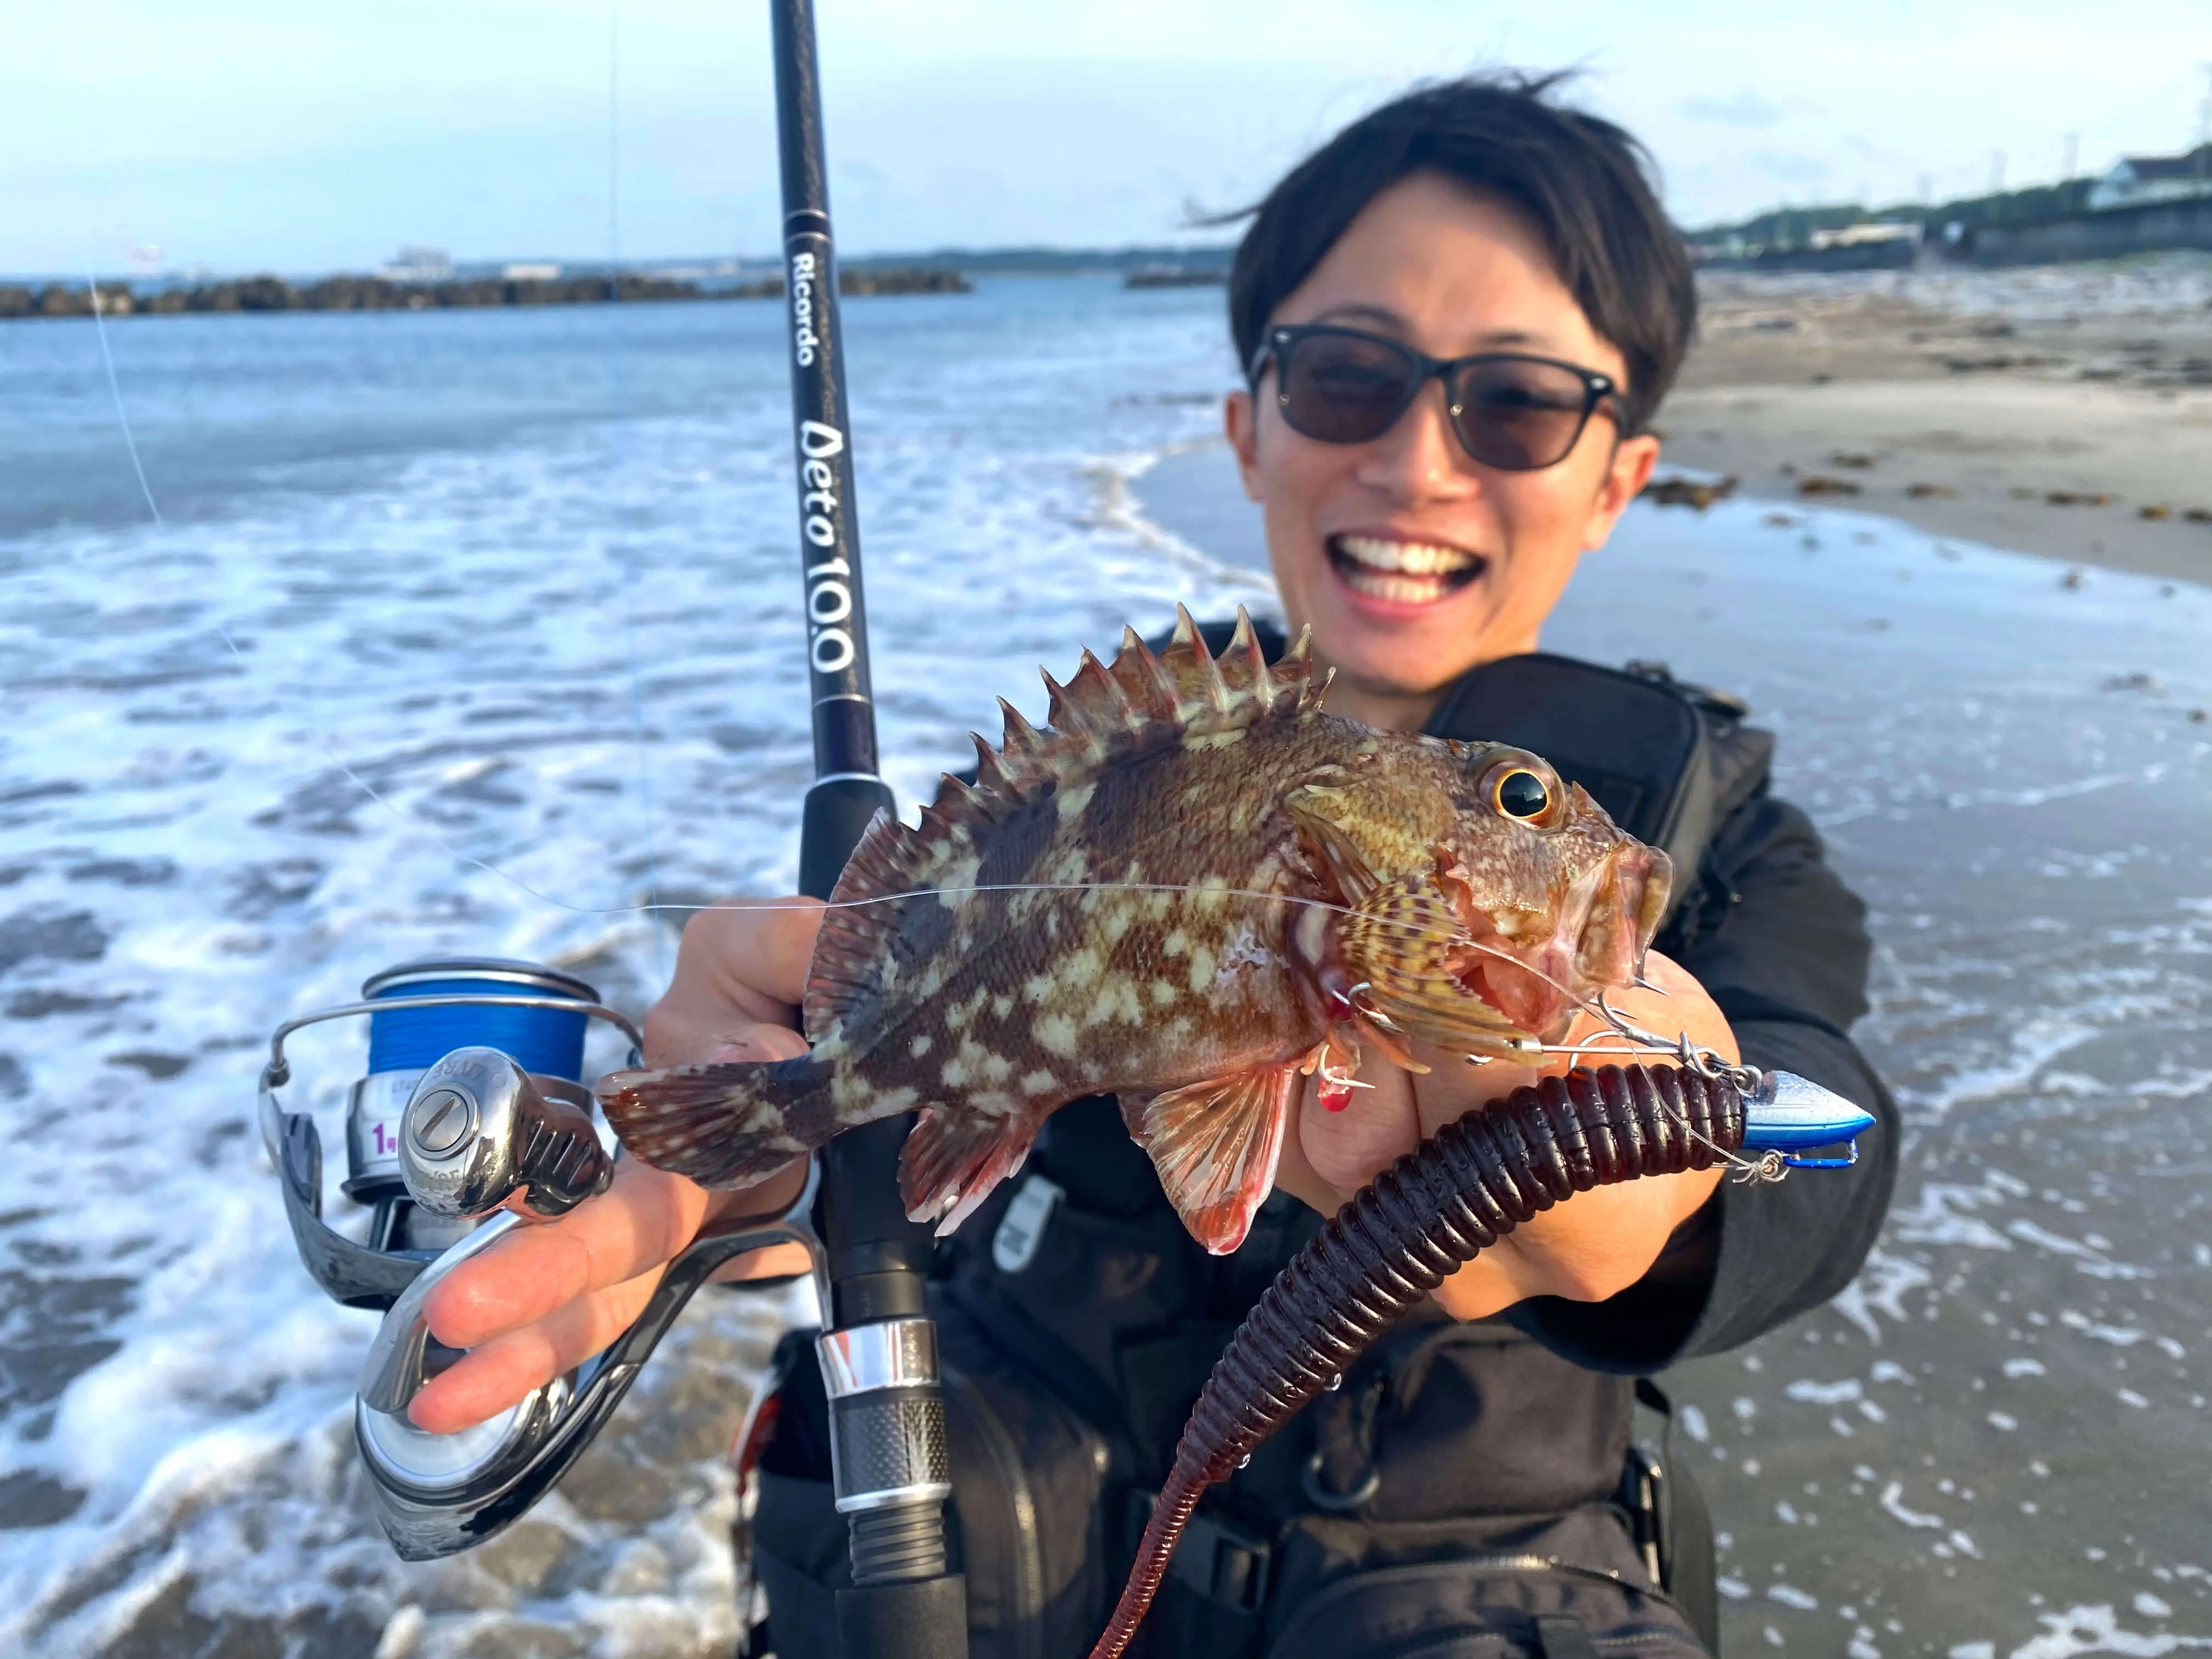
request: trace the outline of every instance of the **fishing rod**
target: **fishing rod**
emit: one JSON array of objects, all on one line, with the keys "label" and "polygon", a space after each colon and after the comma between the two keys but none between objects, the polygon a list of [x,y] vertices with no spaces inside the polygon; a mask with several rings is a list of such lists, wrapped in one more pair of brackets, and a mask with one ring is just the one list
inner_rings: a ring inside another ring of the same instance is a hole
[{"label": "fishing rod", "polygon": [[[258,1120],[304,1266],[335,1300],[384,1312],[356,1399],[356,1431],[379,1521],[403,1559],[429,1559],[481,1544],[518,1518],[568,1469],[607,1419],[693,1293],[731,1259],[780,1243],[807,1249],[825,1324],[817,1346],[829,1403],[835,1501],[849,1524],[853,1583],[836,1600],[841,1651],[849,1659],[966,1659],[965,1581],[948,1571],[944,1503],[951,1496],[945,1413],[925,1291],[933,1237],[904,1215],[896,1175],[907,1125],[893,1119],[845,1134],[819,1155],[803,1197],[785,1216],[709,1226],[670,1263],[645,1310],[612,1346],[477,1428],[441,1436],[414,1426],[409,1403],[451,1357],[430,1336],[425,1307],[443,1278],[515,1228],[555,1219],[606,1188],[613,1167],[598,1137],[582,1072],[585,1026],[596,1018],[621,1029],[638,1064],[641,1035],[581,979],[538,963],[456,956],[407,962],[369,977],[359,1001],[287,1019],[272,1035],[258,1091]],[[878,764],[811,0],[771,0],[796,472],[816,776],[804,803],[799,888],[825,899],[871,820],[894,805]],[[345,1193],[374,1212],[366,1243],[334,1229],[322,1216],[322,1140],[311,1115],[288,1109],[277,1091],[292,1080],[285,1040],[301,1028],[339,1018],[368,1022],[368,1069],[348,1093]]]},{"label": "fishing rod", "polygon": [[[836,1598],[840,1648],[848,1659],[965,1659],[967,1644],[964,1580],[948,1571],[943,1506],[951,1492],[945,1410],[925,1295],[933,1234],[906,1218],[896,1177],[907,1121],[893,1117],[841,1135],[821,1152],[819,1211],[831,1295],[817,1352],[828,1398],[836,1508],[848,1518],[853,1583]],[[829,204],[812,0],[771,0],[795,464],[816,777],[805,799],[799,866],[801,893],[824,900],[876,813],[894,810],[890,792],[878,775],[833,238]]]}]

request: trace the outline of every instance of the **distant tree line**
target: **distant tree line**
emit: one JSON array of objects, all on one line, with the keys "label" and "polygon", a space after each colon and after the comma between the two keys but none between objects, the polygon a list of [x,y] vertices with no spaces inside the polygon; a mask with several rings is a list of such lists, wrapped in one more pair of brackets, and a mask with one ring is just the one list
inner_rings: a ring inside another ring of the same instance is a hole
[{"label": "distant tree line", "polygon": [[1875,209],[1856,203],[1771,210],[1735,223],[1705,227],[1684,233],[1694,246],[1717,247],[1734,244],[1782,249],[1806,247],[1815,232],[1837,230],[1867,222],[1919,224],[1933,236],[1954,223],[1969,229],[2086,213],[2087,201],[2096,179],[2079,177],[2059,184],[1953,199],[1941,204],[1901,203]]}]

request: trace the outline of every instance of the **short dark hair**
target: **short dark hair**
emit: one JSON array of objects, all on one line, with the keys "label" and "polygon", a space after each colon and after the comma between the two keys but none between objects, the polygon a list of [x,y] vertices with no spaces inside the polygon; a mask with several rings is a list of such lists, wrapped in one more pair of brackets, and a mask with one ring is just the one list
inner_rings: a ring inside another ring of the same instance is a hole
[{"label": "short dark hair", "polygon": [[1257,205],[1232,263],[1227,296],[1237,361],[1249,366],[1274,310],[1308,276],[1370,201],[1405,177],[1426,171],[1509,202],[1529,216],[1547,243],[1554,266],[1596,333],[1620,351],[1627,370],[1624,428],[1638,431],[1649,421],[1679,368],[1696,323],[1696,289],[1683,242],[1656,199],[1647,151],[1618,125],[1553,102],[1549,95],[1568,76],[1500,72],[1418,87],[1351,124],[1292,170]]}]

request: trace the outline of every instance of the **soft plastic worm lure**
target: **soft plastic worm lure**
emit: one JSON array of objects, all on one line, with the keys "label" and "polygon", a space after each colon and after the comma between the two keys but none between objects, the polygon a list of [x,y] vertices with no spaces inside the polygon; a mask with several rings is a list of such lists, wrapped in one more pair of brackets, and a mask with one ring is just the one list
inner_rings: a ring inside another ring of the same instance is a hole
[{"label": "soft plastic worm lure", "polygon": [[1729,1159],[1746,1133],[1745,1101],[1731,1080],[1685,1066],[1629,1065],[1550,1076],[1457,1120],[1407,1154],[1352,1198],[1284,1268],[1235,1334],[1194,1405],[1115,1612],[1091,1659],[1120,1659],[1152,1601],[1176,1542],[1206,1488],[1224,1479],[1316,1394],[1326,1390],[1388,1323],[1516,1226],[1579,1191],[1641,1177],[1707,1168]]}]

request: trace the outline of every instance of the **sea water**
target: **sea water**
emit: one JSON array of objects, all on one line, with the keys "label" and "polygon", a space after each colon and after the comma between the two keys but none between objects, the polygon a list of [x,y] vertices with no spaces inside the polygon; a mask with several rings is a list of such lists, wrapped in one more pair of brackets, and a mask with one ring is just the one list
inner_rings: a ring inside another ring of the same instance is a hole
[{"label": "sea water", "polygon": [[[370,972],[431,950],[534,957],[578,970],[633,1013],[665,982],[684,906],[790,885],[808,751],[785,375],[773,307],[733,303],[451,313],[140,319],[110,324],[115,392],[89,323],[0,328],[0,643],[10,719],[0,738],[0,1651],[683,1654],[726,1651],[733,1635],[726,1442],[777,1331],[807,1310],[790,1297],[704,1292],[598,1448],[532,1516],[494,1546],[440,1565],[400,1566],[373,1530],[350,1446],[349,1399],[374,1317],[331,1306],[299,1267],[252,1119],[252,1084],[277,1021],[349,998]],[[1642,656],[1746,696],[1781,738],[1777,787],[1810,810],[1874,913],[1876,1007],[1860,1033],[1906,1103],[1908,1141],[1896,1212],[1869,1266],[1831,1308],[1739,1353],[1683,1368],[1681,1427],[1721,1521],[1732,1640],[1854,1654],[2158,1652],[2212,1641],[2212,1509],[2204,1494],[2212,1237],[2199,1194],[2211,1156],[2212,592],[1947,544],[1875,517],[1729,501],[1704,514],[1638,506],[1576,583],[1548,643],[1609,662]],[[1079,277],[848,306],[860,512],[886,770],[909,805],[1010,699],[1041,716],[1036,673],[1172,617],[1273,603],[1214,429],[1231,366],[1215,292],[1133,292]],[[323,1123],[329,1214],[359,1224],[336,1188],[343,1093],[364,1057],[358,1031],[337,1025],[295,1037],[290,1103]],[[155,525],[125,444],[115,394],[139,441]]]}]

